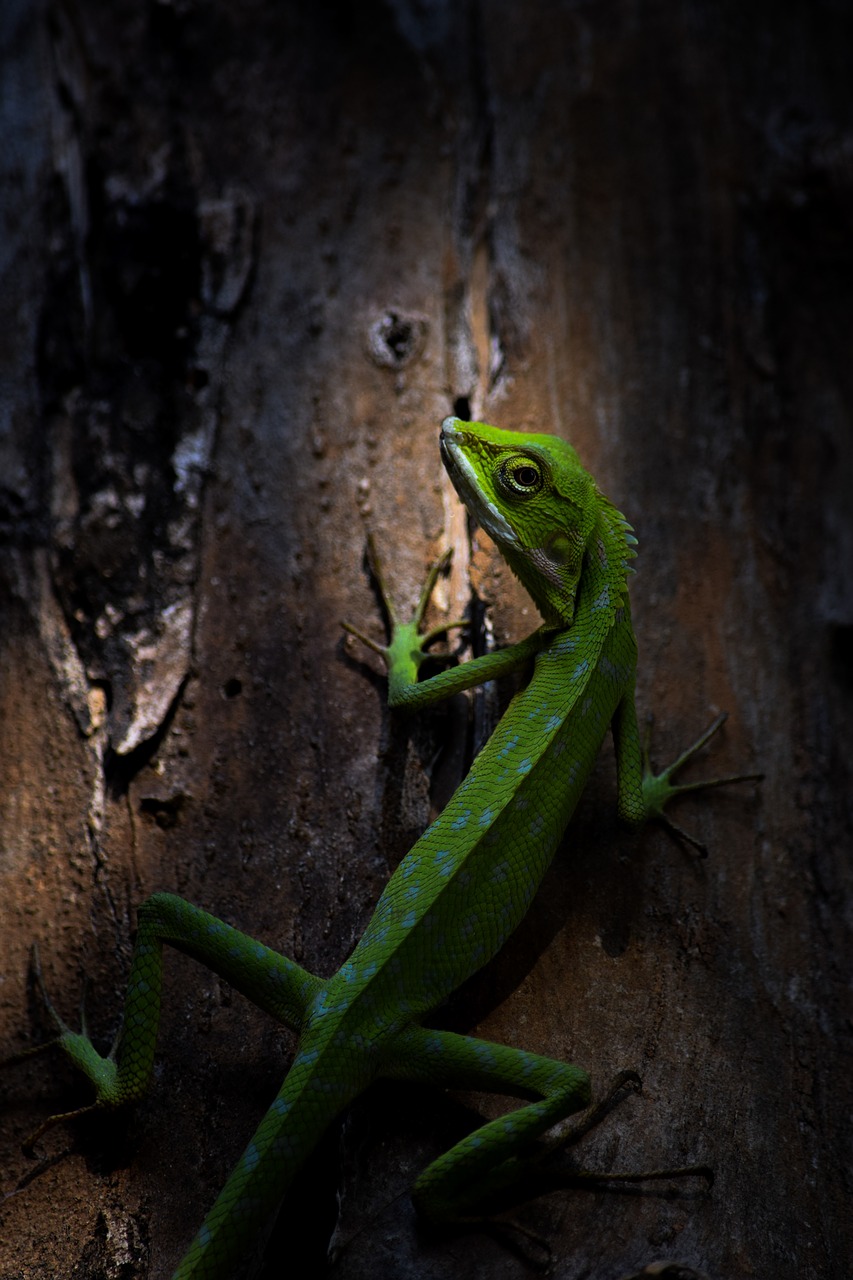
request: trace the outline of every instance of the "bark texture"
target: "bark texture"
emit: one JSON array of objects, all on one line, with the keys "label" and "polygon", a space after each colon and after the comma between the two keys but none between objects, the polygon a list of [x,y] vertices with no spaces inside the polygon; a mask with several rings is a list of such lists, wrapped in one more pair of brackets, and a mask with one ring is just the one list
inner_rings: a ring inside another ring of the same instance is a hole
[{"label": "bark texture", "polygon": [[[701,863],[656,832],[629,839],[615,821],[608,752],[543,893],[506,951],[455,1000],[444,1024],[581,1063],[601,1087],[619,1067],[639,1069],[646,1087],[586,1140],[577,1158],[592,1169],[635,1169],[708,1160],[718,1176],[711,1194],[559,1192],[520,1210],[520,1220],[550,1240],[555,1276],[616,1280],[670,1262],[673,1276],[834,1278],[849,1275],[851,816],[853,740],[853,377],[853,110],[850,6],[591,0],[234,4],[219,0],[5,0],[2,13],[0,337],[0,1053],[11,1054],[50,1035],[28,968],[35,939],[53,1000],[71,1021],[87,974],[90,1024],[105,1045],[115,1030],[138,902],[155,889],[174,890],[321,973],[334,970],[358,937],[389,873],[465,767],[465,716],[457,707],[413,727],[390,721],[368,659],[342,643],[339,619],[377,626],[362,556],[368,527],[385,549],[401,601],[415,599],[428,560],[452,543],[455,568],[436,605],[455,614],[469,601],[500,642],[531,630],[535,614],[481,535],[471,535],[439,468],[436,425],[447,412],[566,435],[636,529],[641,543],[633,594],[641,653],[639,709],[656,711],[658,761],[670,759],[720,707],[733,713],[706,770],[764,769],[765,784],[684,804],[679,816],[712,850]],[[155,1087],[128,1118],[87,1118],[50,1130],[29,1160],[19,1143],[46,1115],[85,1103],[86,1091],[50,1052],[3,1069],[0,1277],[167,1277],[279,1084],[292,1042],[205,970],[170,956]],[[526,1275],[525,1263],[488,1233],[432,1238],[419,1231],[406,1191],[417,1171],[465,1130],[469,1102],[402,1088],[374,1090],[318,1153],[269,1242],[265,1275],[508,1278]]]}]

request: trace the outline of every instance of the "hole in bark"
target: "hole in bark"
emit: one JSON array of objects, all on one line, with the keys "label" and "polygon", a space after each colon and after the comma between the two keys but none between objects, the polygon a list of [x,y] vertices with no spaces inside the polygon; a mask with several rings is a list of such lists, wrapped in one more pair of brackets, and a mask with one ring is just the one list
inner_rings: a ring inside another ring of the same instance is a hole
[{"label": "hole in bark", "polygon": [[239,696],[242,692],[242,683],[240,679],[235,677],[226,681],[223,687],[224,696],[229,699]]},{"label": "hole in bark", "polygon": [[391,313],[385,319],[382,332],[382,338],[393,360],[398,363],[406,359],[411,353],[413,342],[413,334],[412,327],[406,320]]},{"label": "hole in bark", "polygon": [[371,357],[380,366],[399,369],[411,362],[420,352],[425,342],[427,323],[424,317],[389,309],[370,326],[368,337],[368,345]]},{"label": "hole in bark", "polygon": [[461,396],[454,399],[453,406],[453,415],[464,421],[469,421],[471,417],[471,410],[470,401],[467,396]]}]

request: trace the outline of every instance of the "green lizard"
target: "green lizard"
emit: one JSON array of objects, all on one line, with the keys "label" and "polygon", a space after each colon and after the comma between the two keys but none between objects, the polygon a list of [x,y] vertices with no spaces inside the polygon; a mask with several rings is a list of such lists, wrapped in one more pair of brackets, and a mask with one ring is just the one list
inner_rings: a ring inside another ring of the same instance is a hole
[{"label": "green lizard", "polygon": [[245,1263],[298,1170],[329,1125],[370,1082],[382,1077],[468,1089],[490,1090],[533,1101],[475,1130],[420,1174],[413,1193],[420,1211],[435,1220],[468,1218],[484,1197],[515,1183],[535,1159],[533,1143],[558,1121],[589,1105],[589,1076],[575,1065],[421,1025],[437,1006],[496,953],[524,916],[570,820],[609,725],[616,743],[619,813],[633,826],[659,816],[673,794],[729,780],[677,786],[672,775],[709,737],[716,725],[668,769],[652,775],[640,744],[634,705],[635,642],[626,583],[636,542],[626,521],[601,494],[569,444],[553,436],[520,434],[449,417],[441,426],[441,455],[457,492],[527,588],[546,622],[526,640],[419,681],[426,646],[448,626],[421,635],[422,619],[441,564],[432,568],[411,623],[401,623],[382,587],[392,628],[387,648],[365,639],[387,662],[390,706],[416,709],[534,661],[532,677],[515,698],[448,805],[401,862],[382,895],[361,940],[335,975],[325,980],[176,896],[156,893],[141,906],[121,1029],[108,1057],[99,1056],[87,1035],[72,1032],[55,1013],[59,1045],[95,1086],[95,1108],[115,1108],[139,1098],[148,1086],[153,1066],[162,980],[162,945],[166,942],[204,963],[262,1008],[300,1033],[298,1051],[278,1093],[174,1274],[174,1280],[227,1280]]}]

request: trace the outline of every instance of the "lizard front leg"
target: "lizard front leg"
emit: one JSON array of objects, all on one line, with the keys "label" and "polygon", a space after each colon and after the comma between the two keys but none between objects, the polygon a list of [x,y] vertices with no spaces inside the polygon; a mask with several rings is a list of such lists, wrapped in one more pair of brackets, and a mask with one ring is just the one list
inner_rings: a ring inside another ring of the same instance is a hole
[{"label": "lizard front leg", "polygon": [[386,577],[373,537],[368,539],[368,563],[379,592],[389,631],[389,644],[381,645],[347,622],[341,623],[345,630],[380,655],[386,666],[388,678],[388,704],[391,708],[416,711],[490,680],[506,675],[528,663],[546,646],[553,635],[553,628],[542,627],[520,642],[475,658],[423,680],[419,679],[420,668],[428,659],[443,656],[427,653],[428,646],[443,633],[469,625],[466,620],[455,620],[421,632],[424,616],[437,579],[450,562],[451,552],[447,552],[431,566],[412,617],[407,622],[401,619],[386,584]]},{"label": "lizard front leg", "polygon": [[702,734],[666,768],[655,774],[649,756],[651,721],[647,722],[646,739],[641,743],[637,722],[633,684],[623,696],[613,720],[613,733],[616,750],[619,815],[632,826],[639,826],[652,819],[659,821],[674,835],[694,847],[702,857],[708,856],[704,844],[674,823],[664,808],[676,796],[738,783],[762,781],[763,774],[738,774],[684,783],[674,782],[675,775],[708,744],[727,719],[727,713],[720,714]]}]

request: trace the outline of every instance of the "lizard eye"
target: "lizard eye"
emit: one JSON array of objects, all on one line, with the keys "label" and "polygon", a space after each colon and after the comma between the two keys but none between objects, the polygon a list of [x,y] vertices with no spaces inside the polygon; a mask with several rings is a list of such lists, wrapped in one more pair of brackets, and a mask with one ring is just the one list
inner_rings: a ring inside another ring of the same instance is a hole
[{"label": "lizard eye", "polygon": [[541,489],[543,482],[542,469],[537,462],[527,457],[514,457],[503,462],[499,468],[497,477],[501,487],[508,496],[525,497],[536,493]]}]

